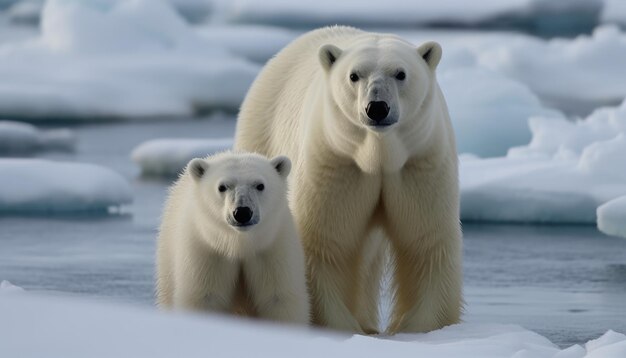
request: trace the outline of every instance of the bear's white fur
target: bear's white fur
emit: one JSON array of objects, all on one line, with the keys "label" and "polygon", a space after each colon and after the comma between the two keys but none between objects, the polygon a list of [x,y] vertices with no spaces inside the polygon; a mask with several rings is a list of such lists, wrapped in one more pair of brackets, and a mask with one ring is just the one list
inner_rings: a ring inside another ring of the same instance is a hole
[{"label": "bear's white fur", "polygon": [[[458,322],[462,308],[462,243],[460,227],[457,158],[454,136],[445,101],[436,79],[435,71],[442,54],[439,44],[429,42],[417,47],[393,35],[369,33],[346,27],[329,27],[310,32],[298,38],[269,61],[252,86],[241,108],[236,135],[236,148],[271,156],[285,153],[294,161],[294,172],[290,180],[290,203],[303,244],[307,260],[307,274],[314,323],[338,329],[371,333],[378,331],[378,300],[384,251],[389,247],[394,279],[394,310],[388,332],[425,332]],[[388,115],[378,126],[369,118],[368,105],[376,100],[387,103]]]},{"label": "bear's white fur", "polygon": [[[193,159],[171,190],[164,211],[157,245],[157,301],[160,307],[239,313],[273,320],[306,324],[309,320],[309,299],[306,287],[304,255],[287,201],[287,178],[292,164],[287,157],[277,157],[271,160],[256,154],[221,153],[205,159]],[[250,207],[253,213],[247,226],[240,226],[234,215],[236,207]]]}]

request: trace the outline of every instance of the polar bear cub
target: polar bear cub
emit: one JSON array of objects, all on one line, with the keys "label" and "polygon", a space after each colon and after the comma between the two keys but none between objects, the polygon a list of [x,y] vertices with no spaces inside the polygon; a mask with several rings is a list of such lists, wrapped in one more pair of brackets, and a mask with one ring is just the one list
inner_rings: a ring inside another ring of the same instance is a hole
[{"label": "polar bear cub", "polygon": [[225,152],[203,159],[193,159],[171,189],[164,211],[157,246],[157,300],[160,307],[236,313],[279,321],[307,324],[309,320],[309,306],[305,275],[304,254],[287,201],[287,180],[292,164],[287,157],[279,156],[269,160],[261,155],[248,153],[240,154]]}]

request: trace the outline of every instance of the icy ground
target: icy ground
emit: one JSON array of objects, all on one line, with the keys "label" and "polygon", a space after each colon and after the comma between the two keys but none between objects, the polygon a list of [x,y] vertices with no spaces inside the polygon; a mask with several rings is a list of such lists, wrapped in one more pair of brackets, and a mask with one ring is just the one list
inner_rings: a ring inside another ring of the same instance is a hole
[{"label": "icy ground", "polygon": [[0,317],[11,324],[0,324],[0,354],[8,356],[31,357],[77,357],[204,357],[208,355],[222,357],[266,356],[277,357],[344,357],[348,356],[377,357],[383,356],[400,357],[430,356],[443,358],[478,357],[484,358],[515,357],[550,358],[622,358],[626,350],[626,335],[610,331],[583,346],[577,345],[561,350],[544,337],[515,325],[479,324],[460,324],[426,334],[403,334],[390,337],[374,337],[342,334],[298,327],[289,327],[213,315],[199,316],[159,313],[150,310],[93,303],[56,297],[40,297],[13,291],[5,295],[0,288]]}]

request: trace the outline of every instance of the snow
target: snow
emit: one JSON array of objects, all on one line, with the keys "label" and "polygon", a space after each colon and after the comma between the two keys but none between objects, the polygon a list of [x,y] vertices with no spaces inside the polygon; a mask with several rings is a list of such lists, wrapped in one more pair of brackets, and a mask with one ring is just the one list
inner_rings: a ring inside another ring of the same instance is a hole
[{"label": "snow", "polygon": [[548,32],[554,32],[587,29],[597,23],[602,4],[602,0],[511,0],[505,1],[493,0],[469,3],[461,0],[425,1],[415,1],[411,2],[400,0],[381,2],[366,2],[355,0],[337,2],[330,0],[320,0],[313,2],[295,2],[287,0],[242,0],[237,2],[219,1],[215,16],[226,21],[241,23],[260,23],[309,28],[334,24],[346,24],[360,26],[399,26],[410,27],[434,25],[463,26],[517,26],[526,29]]},{"label": "snow", "polygon": [[598,229],[608,235],[617,236],[626,238],[626,196],[623,196],[610,201],[600,206],[597,210],[597,223]]},{"label": "snow", "polygon": [[9,155],[17,155],[30,154],[38,151],[49,150],[54,150],[69,151],[74,149],[76,142],[76,138],[73,131],[66,129],[62,129],[42,131],[30,124],[20,122],[0,120],[0,156]]},{"label": "snow", "polygon": [[393,337],[349,335],[301,327],[293,327],[208,314],[198,315],[165,313],[140,308],[83,301],[74,298],[37,296],[26,293],[18,295],[0,295],[0,316],[5,324],[0,325],[0,336],[3,342],[1,349],[3,356],[38,357],[42,356],[85,357],[170,357],[174,356],[195,357],[215,356],[236,357],[261,355],[276,357],[344,357],[348,356],[379,357],[385,356],[402,357],[428,356],[446,358],[469,357],[495,358],[499,357],[568,358],[598,357],[607,358],[622,358],[626,352],[626,335],[610,331],[585,345],[562,350],[541,335],[514,325],[463,323],[426,334],[401,334]]},{"label": "snow", "polygon": [[530,119],[530,126],[533,137],[528,145],[514,148],[504,157],[481,159],[473,157],[462,157],[460,166],[462,219],[472,221],[490,221],[536,223],[596,223],[596,209],[605,202],[626,194],[626,166],[621,165],[626,148],[626,100],[620,107],[599,109],[583,120],[574,122],[561,117],[535,117]]},{"label": "snow", "polygon": [[35,159],[0,159],[0,212],[9,213],[38,213],[63,212],[67,213],[90,212],[105,212],[112,207],[118,207],[132,202],[132,191],[126,180],[116,173],[106,168],[91,164],[59,162]]},{"label": "snow", "polygon": [[150,140],[141,144],[133,150],[131,156],[132,160],[140,166],[144,175],[175,176],[183,170],[189,161],[195,158],[204,157],[222,151],[230,149],[234,141],[230,138],[224,138],[222,139],[158,139]]},{"label": "snow", "polygon": [[39,119],[52,118],[93,120],[111,118],[137,118],[169,116],[188,116],[216,108],[236,110],[260,67],[230,53],[216,44],[202,38],[163,0],[120,0],[102,1],[50,0],[43,6],[41,36],[32,40],[5,44],[0,47],[0,114]]}]

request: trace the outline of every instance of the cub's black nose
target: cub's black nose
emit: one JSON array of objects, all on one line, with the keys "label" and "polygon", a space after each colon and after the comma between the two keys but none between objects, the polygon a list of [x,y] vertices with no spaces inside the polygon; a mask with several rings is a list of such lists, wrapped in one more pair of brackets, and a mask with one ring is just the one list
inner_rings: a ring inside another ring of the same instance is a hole
[{"label": "cub's black nose", "polygon": [[366,112],[369,118],[376,122],[380,122],[386,118],[389,112],[389,107],[386,102],[382,101],[372,101],[367,105]]},{"label": "cub's black nose", "polygon": [[233,213],[233,216],[238,223],[240,224],[244,224],[248,223],[251,219],[253,214],[252,210],[248,207],[237,207]]}]

